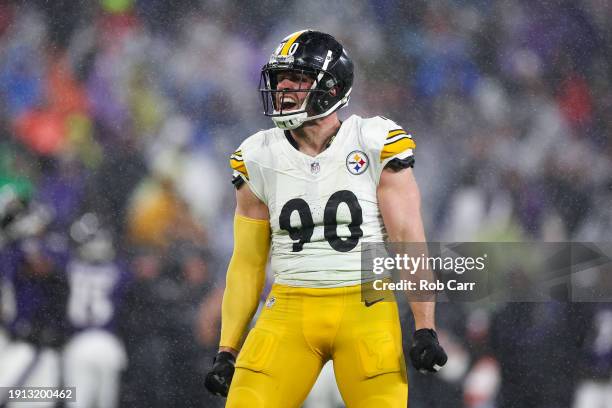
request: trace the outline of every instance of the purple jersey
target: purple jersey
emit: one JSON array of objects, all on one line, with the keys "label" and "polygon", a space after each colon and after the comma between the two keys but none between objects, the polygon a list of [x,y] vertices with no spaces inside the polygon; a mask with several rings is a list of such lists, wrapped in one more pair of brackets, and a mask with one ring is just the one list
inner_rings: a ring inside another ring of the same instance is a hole
[{"label": "purple jersey", "polygon": [[116,262],[92,263],[77,259],[72,259],[68,264],[66,271],[70,289],[70,293],[67,306],[67,315],[70,326],[73,331],[78,331],[91,328],[100,328],[112,331],[116,329],[117,312],[123,299],[126,288],[129,282],[129,273]]},{"label": "purple jersey", "polygon": [[[41,238],[30,238],[18,241],[2,248],[2,254],[0,258],[2,298],[2,319],[9,331],[13,336],[35,342],[39,341],[55,343],[55,337],[59,338],[65,323],[63,310],[65,306],[67,291],[67,286],[62,272],[65,266],[66,254],[65,240],[58,234],[48,234]],[[40,336],[47,336],[43,340]]]}]

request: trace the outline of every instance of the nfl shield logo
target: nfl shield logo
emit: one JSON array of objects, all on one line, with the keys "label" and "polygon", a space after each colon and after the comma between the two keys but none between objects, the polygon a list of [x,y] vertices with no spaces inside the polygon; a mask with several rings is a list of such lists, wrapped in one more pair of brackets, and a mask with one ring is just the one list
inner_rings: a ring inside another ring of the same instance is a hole
[{"label": "nfl shield logo", "polygon": [[320,166],[319,162],[315,162],[311,163],[311,173],[314,174],[318,174],[320,170]]}]

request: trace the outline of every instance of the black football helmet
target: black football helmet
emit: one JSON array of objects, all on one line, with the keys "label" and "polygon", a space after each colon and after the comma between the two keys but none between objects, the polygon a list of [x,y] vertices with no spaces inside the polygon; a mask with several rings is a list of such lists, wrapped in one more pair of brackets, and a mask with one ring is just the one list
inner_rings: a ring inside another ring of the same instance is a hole
[{"label": "black football helmet", "polygon": [[[302,30],[285,37],[271,56],[267,64],[262,67],[260,86],[265,115],[270,116],[277,126],[282,129],[294,129],[300,126],[305,122],[327,116],[344,106],[348,103],[353,83],[353,63],[340,43],[331,35],[316,31],[308,30]],[[309,76],[315,80],[309,88],[285,90],[277,89],[277,74],[289,71]],[[300,107],[284,110],[277,97],[279,93],[283,95],[292,92],[304,92],[309,93]]]}]

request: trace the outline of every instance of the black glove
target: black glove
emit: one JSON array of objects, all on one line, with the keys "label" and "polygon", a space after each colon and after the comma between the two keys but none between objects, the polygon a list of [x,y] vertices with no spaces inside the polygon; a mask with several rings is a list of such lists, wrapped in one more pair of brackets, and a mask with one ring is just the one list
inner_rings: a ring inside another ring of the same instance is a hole
[{"label": "black glove", "polygon": [[440,345],[435,330],[431,329],[419,329],[414,334],[411,348],[409,352],[410,359],[416,369],[423,373],[432,372],[436,372],[447,363],[447,355],[444,350]]},{"label": "black glove", "polygon": [[217,354],[214,360],[212,369],[206,376],[205,381],[205,385],[209,392],[218,396],[227,397],[229,389],[235,369],[235,358],[232,353],[223,351]]}]

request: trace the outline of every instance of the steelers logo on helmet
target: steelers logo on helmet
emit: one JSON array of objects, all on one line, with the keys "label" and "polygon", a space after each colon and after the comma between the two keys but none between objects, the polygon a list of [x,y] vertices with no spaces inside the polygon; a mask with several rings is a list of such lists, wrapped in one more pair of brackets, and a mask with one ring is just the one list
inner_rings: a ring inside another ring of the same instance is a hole
[{"label": "steelers logo on helmet", "polygon": [[[353,82],[353,64],[342,45],[331,35],[311,30],[300,30],[285,37],[274,51],[269,60],[261,69],[260,89],[265,115],[271,117],[278,128],[291,130],[300,127],[304,122],[325,117],[348,104]],[[282,78],[290,78],[295,87],[285,85]]]},{"label": "steelers logo on helmet", "polygon": [[364,173],[368,167],[369,163],[369,160],[366,154],[362,151],[358,150],[355,150],[348,154],[346,161],[346,165],[349,172],[354,175],[359,175]]}]

